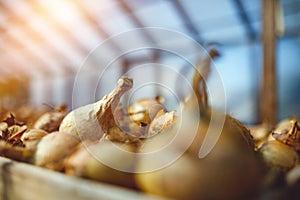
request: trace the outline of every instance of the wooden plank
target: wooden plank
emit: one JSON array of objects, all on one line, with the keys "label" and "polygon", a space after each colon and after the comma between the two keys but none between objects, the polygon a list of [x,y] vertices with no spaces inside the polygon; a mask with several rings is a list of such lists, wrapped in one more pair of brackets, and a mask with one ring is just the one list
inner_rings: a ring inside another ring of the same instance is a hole
[{"label": "wooden plank", "polygon": [[45,200],[62,199],[66,200],[70,199],[75,200],[83,200],[81,199],[90,200],[100,199],[111,200],[159,200],[160,198],[148,195],[128,189],[106,184],[83,179],[81,178],[67,176],[61,173],[48,170],[28,164],[16,162],[5,158],[0,157],[0,173],[1,177],[0,188],[0,199],[7,200],[26,200],[41,199]]},{"label": "wooden plank", "polygon": [[0,175],[1,179],[0,184],[0,195],[1,193],[0,198],[1,200],[6,198],[5,197],[6,192],[5,194],[6,189],[5,186],[7,186],[3,183],[5,182],[4,179],[5,179],[4,176],[5,178],[2,168],[5,168],[10,162],[11,164],[11,161],[7,159],[3,159],[3,161],[0,156],[0,162],[1,166],[0,171]]},{"label": "wooden plank", "polygon": [[262,33],[263,55],[263,74],[262,79],[261,100],[260,98],[261,104],[261,121],[268,125],[275,126],[277,119],[277,94],[276,71],[276,42],[275,19],[275,0],[263,0],[262,14],[263,22]]}]

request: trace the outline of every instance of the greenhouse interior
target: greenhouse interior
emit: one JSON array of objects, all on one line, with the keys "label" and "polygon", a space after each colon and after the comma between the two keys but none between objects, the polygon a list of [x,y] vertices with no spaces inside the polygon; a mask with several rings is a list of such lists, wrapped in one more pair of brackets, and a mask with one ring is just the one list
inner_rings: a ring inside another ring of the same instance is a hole
[{"label": "greenhouse interior", "polygon": [[117,199],[300,199],[300,40],[300,0],[91,0],[35,0],[31,1],[1,0],[0,5],[0,169],[0,195],[5,199]]}]

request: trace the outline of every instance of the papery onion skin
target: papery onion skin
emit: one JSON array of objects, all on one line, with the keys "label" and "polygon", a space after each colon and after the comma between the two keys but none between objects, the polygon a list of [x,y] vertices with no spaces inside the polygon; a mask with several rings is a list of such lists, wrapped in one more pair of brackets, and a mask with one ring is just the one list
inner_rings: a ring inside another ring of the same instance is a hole
[{"label": "papery onion skin", "polygon": [[60,125],[59,130],[61,132],[67,132],[74,135],[79,137],[83,140],[99,140],[103,135],[110,127],[114,121],[114,112],[118,106],[121,98],[126,92],[132,88],[133,82],[131,78],[127,77],[123,77],[118,80],[118,85],[107,95],[95,103],[86,105],[78,108],[74,110],[67,114]]},{"label": "papery onion skin", "polygon": [[21,139],[25,147],[28,151],[33,151],[31,152],[35,153],[37,146],[41,139],[45,136],[49,134],[49,133],[41,129],[30,129],[30,130],[24,133],[21,137]]}]

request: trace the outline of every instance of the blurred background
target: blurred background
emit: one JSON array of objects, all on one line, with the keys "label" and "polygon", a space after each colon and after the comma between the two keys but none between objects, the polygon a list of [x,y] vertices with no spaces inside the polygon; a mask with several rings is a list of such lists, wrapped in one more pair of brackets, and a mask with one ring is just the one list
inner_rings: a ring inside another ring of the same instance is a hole
[{"label": "blurred background", "polygon": [[[94,53],[84,65],[90,65],[74,97],[73,92],[74,81],[78,71],[91,51],[111,37],[137,28],[150,27],[157,27],[177,31],[190,37],[206,48],[216,47],[220,52],[221,56],[214,61],[213,71],[208,84],[215,88],[214,79],[217,71],[222,78],[227,99],[211,99],[212,104],[216,104],[226,100],[227,112],[246,123],[257,123],[259,109],[258,102],[261,83],[263,60],[261,35],[262,31],[262,0],[101,0],[34,0],[30,1],[8,0],[0,0],[0,91],[1,109],[9,109],[28,104],[39,106],[45,103],[52,105],[66,103],[70,108],[93,102],[97,98],[102,96],[114,87],[118,78],[134,66],[150,63],[158,63],[173,68],[189,78],[193,67],[181,57],[162,51],[143,50],[122,56],[112,63],[112,67],[104,75],[104,79],[98,81],[99,76],[93,72],[102,67],[105,60],[112,55],[118,55],[126,46],[139,42],[149,44],[165,42],[145,31],[135,35],[126,42],[115,42],[111,40],[100,53]],[[300,19],[300,0],[277,0],[276,16],[277,30],[276,71],[278,91],[278,119],[290,116],[300,116]],[[174,48],[185,52],[191,56],[196,62],[200,52],[195,52],[179,40],[165,37],[166,42]],[[160,74],[160,67],[156,68],[151,76],[162,79],[167,79],[176,83],[176,77]],[[147,71],[133,77],[150,76]],[[89,98],[93,93],[97,84],[95,98]]]}]

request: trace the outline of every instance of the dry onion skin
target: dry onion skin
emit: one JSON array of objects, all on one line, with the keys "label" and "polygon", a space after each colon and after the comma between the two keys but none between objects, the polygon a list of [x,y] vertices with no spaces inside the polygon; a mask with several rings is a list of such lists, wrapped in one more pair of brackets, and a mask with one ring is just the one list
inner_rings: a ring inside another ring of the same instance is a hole
[{"label": "dry onion skin", "polygon": [[145,125],[146,125],[150,124],[157,114],[159,112],[162,110],[164,110],[164,108],[162,104],[163,100],[163,98],[159,96],[155,97],[157,98],[147,98],[141,99],[136,102],[129,107],[128,110],[131,120],[137,123],[141,123]]},{"label": "dry onion skin", "polygon": [[[185,119],[186,124],[181,125],[185,134],[189,134],[189,127],[196,123],[199,125],[195,139],[187,151],[180,158],[170,165],[166,167],[152,172],[136,174],[136,178],[138,185],[143,191],[163,196],[168,198],[181,199],[235,199],[244,197],[257,190],[260,184],[262,168],[260,163],[256,157],[253,140],[249,132],[241,123],[229,116],[225,116],[225,124],[217,143],[209,154],[205,158],[199,159],[198,156],[199,149],[202,143],[210,122],[211,110],[207,105],[207,99],[205,89],[202,87],[199,92],[199,84],[204,80],[195,72],[193,87],[197,95],[202,112],[201,116],[195,115],[194,110],[197,110],[197,99],[190,99],[183,103],[184,110],[181,117]],[[175,120],[175,122],[153,137],[145,140],[140,149],[141,152],[147,152],[152,149],[155,150],[157,142],[159,145],[167,144],[170,140],[174,136],[178,120]],[[181,150],[180,143],[176,147],[162,153],[157,160],[164,159]],[[139,160],[137,169],[150,165],[149,160],[143,160],[143,157]],[[209,56],[203,63],[202,69],[209,66],[210,62]],[[217,117],[223,118],[225,114],[219,113]],[[210,52],[213,58],[216,52]],[[156,160],[150,161],[155,162]]]},{"label": "dry onion skin", "polygon": [[0,138],[2,142],[0,146],[0,155],[16,160],[26,162],[32,163],[33,158],[35,154],[38,144],[41,139],[49,133],[41,129],[28,129],[27,126],[22,123],[16,121],[14,116],[11,114],[8,118],[4,119],[0,124]]},{"label": "dry onion skin", "polygon": [[47,107],[37,107],[30,105],[23,105],[21,106],[16,108],[8,111],[8,110],[2,113],[1,112],[0,119],[2,122],[3,120],[11,115],[15,116],[16,118],[15,120],[19,122],[21,122],[25,124],[30,128],[33,128],[33,126],[36,121],[40,117],[45,113],[49,111],[49,108]]},{"label": "dry onion skin", "polygon": [[260,149],[263,144],[267,141],[268,141],[268,138],[272,130],[272,129],[269,125],[263,124],[258,125],[249,127],[248,127],[250,130],[250,134],[252,135],[255,145],[255,150],[256,150]]},{"label": "dry onion skin", "polygon": [[298,119],[295,118],[291,119],[286,119],[280,122],[272,132],[269,137],[267,142],[265,142],[259,150],[262,157],[267,166],[271,168],[277,168],[281,171],[287,171],[294,167],[299,160],[300,142],[300,128],[298,124]]},{"label": "dry onion skin", "polygon": [[300,131],[299,120],[293,119],[295,120],[290,120],[290,127],[289,131],[285,132],[277,132],[276,130],[272,132],[272,137],[276,139],[275,140],[279,141],[282,143],[287,145],[295,150],[295,151],[300,152]]},{"label": "dry onion skin", "polygon": [[47,132],[41,129],[30,129],[21,136],[21,140],[25,146],[25,147],[28,152],[32,152],[33,155],[36,151],[37,145],[42,138],[48,134]]},{"label": "dry onion skin", "polygon": [[67,112],[67,106],[64,104],[57,106],[54,110],[50,111],[49,111],[45,113],[37,119],[33,126],[33,128],[38,129],[40,129],[44,130],[49,133],[54,132],[59,130],[59,127],[64,117],[66,116]]},{"label": "dry onion skin", "polygon": [[266,173],[263,184],[262,183],[262,188],[270,188],[275,186],[281,183],[284,176],[286,176],[287,181],[288,185],[294,177],[289,175],[292,170],[299,164],[300,136],[300,128],[298,124],[300,119],[294,117],[292,118],[288,118],[283,120],[278,123],[273,131],[271,131],[267,139],[263,144],[258,150],[266,169]]},{"label": "dry onion skin", "polygon": [[95,103],[86,105],[78,108],[74,110],[67,114],[60,125],[59,130],[61,132],[66,132],[74,135],[79,137],[83,140],[99,140],[103,135],[104,130],[106,127],[101,125],[109,126],[111,124],[106,124],[105,120],[111,121],[113,118],[113,113],[116,108],[119,101],[123,94],[129,90],[132,86],[132,78],[124,77],[119,80],[116,88],[109,94],[104,96],[102,99]]}]

